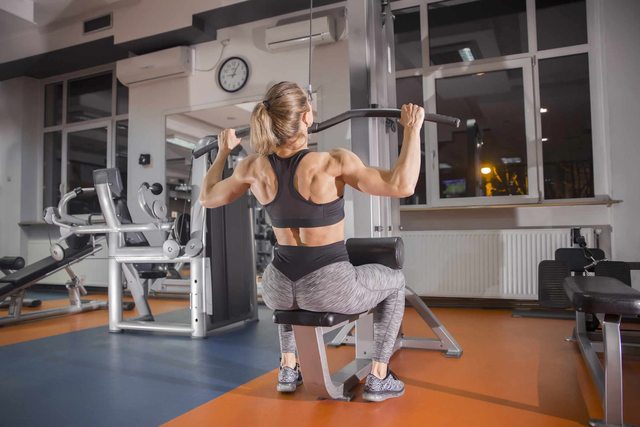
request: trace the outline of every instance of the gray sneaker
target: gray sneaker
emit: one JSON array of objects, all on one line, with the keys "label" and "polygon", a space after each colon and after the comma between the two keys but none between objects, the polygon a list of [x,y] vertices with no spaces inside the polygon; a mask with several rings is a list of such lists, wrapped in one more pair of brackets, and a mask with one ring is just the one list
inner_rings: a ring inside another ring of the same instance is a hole
[{"label": "gray sneaker", "polygon": [[296,368],[294,369],[287,367],[281,367],[278,376],[277,392],[285,393],[291,393],[295,391],[297,387],[303,383],[302,375],[299,369],[299,365],[296,365]]},{"label": "gray sneaker", "polygon": [[371,373],[366,377],[363,395],[363,399],[372,402],[380,402],[390,398],[399,397],[404,394],[404,383],[397,378],[396,375],[389,370],[387,375],[384,379],[380,379],[372,374]]}]

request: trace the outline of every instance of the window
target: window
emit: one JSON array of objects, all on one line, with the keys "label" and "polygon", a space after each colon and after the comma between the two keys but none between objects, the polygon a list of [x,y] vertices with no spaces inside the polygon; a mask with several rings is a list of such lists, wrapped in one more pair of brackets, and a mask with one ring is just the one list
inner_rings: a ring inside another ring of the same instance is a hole
[{"label": "window", "polygon": [[545,198],[554,199],[594,197],[593,165],[588,64],[587,54],[576,55],[539,60],[541,120],[544,167],[544,180]]},{"label": "window", "polygon": [[[108,127],[100,127],[77,131],[67,133],[67,189],[80,188],[89,188],[93,187],[93,170],[107,167],[107,153],[108,131]],[[93,194],[88,196],[82,195],[72,200],[69,204],[68,211],[72,214],[84,214],[97,213],[101,212],[97,197]]]},{"label": "window", "polygon": [[119,169],[121,175],[123,187],[123,193],[126,194],[128,173],[128,120],[122,120],[117,122],[116,122],[115,155],[115,167]]},{"label": "window", "polygon": [[396,63],[396,95],[398,106],[407,102],[420,102],[428,111],[460,117],[464,125],[459,129],[433,124],[425,125],[422,174],[414,195],[401,203],[431,206],[454,206],[533,203],[545,200],[592,198],[595,194],[591,121],[587,11],[590,6],[585,0],[405,0],[393,4]]},{"label": "window", "polygon": [[[128,89],[117,82],[113,72],[113,67],[101,67],[96,71],[59,77],[44,82],[43,88],[44,96],[42,186],[42,199],[43,207],[54,206],[58,204],[62,194],[76,187],[93,187],[93,173],[95,169],[114,166],[121,169],[124,182],[126,183],[128,114]],[[101,212],[95,195],[75,198],[67,207],[70,214],[84,214]]]},{"label": "window", "polygon": [[428,4],[428,24],[430,64],[435,65],[462,62],[469,62],[479,59],[497,57],[526,52],[528,48],[526,22],[526,0],[474,0],[468,1],[451,0]]},{"label": "window", "polygon": [[111,116],[112,106],[112,87],[113,83],[112,73],[73,80],[69,81],[68,85],[67,122],[71,123],[76,122]]},{"label": "window", "polygon": [[402,70],[422,67],[422,63],[419,8],[415,7],[414,8],[404,9],[394,13],[394,38],[395,64],[396,70]]},{"label": "window", "polygon": [[586,6],[584,0],[536,0],[536,7],[537,37],[538,50],[542,50],[582,44],[587,43]]},{"label": "window", "polygon": [[59,82],[51,84],[45,86],[45,127],[54,126],[62,124],[62,102],[63,84]]},{"label": "window", "polygon": [[[423,86],[421,77],[409,77],[397,79],[396,84],[396,94],[398,106],[408,103],[423,105]],[[407,198],[401,199],[400,204],[426,204],[426,185],[425,162],[424,154],[425,152],[425,146],[424,133],[421,133],[421,151],[422,155],[421,172],[414,194]],[[402,149],[403,133],[402,129],[398,129],[398,150]]]},{"label": "window", "polygon": [[524,103],[524,80],[522,68],[478,73],[436,79],[436,100],[438,113],[466,117],[466,123],[457,129],[447,126],[438,126],[438,161],[440,198],[451,198],[508,195],[527,195],[527,145]]},{"label": "window", "polygon": [[60,200],[61,171],[62,159],[62,131],[49,132],[44,134],[43,176],[43,207],[57,206]]}]

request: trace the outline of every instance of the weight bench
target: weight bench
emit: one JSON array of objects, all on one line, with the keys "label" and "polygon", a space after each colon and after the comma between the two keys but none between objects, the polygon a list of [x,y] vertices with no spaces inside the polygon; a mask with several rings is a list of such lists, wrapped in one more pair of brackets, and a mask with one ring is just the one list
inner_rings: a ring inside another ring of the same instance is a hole
[{"label": "weight bench", "polygon": [[[602,401],[604,412],[604,420],[590,420],[590,426],[623,426],[623,393],[622,370],[622,339],[620,329],[622,316],[640,316],[640,292],[612,277],[574,276],[564,278],[563,287],[576,313],[576,324],[574,335]],[[602,343],[591,341],[586,323],[586,313],[595,314],[602,324]],[[597,356],[596,352],[604,352],[604,370]]]},{"label": "weight bench", "polygon": [[[292,325],[297,345],[300,367],[304,375],[304,386],[313,394],[324,399],[350,400],[353,396],[350,390],[354,387],[370,372],[372,355],[374,350],[373,329],[373,317],[371,312],[349,315],[326,312],[314,312],[303,310],[275,310],[273,316],[274,323]],[[412,294],[407,296],[407,300],[432,329],[438,338],[405,338],[401,329],[396,341],[394,352],[401,348],[410,348],[442,351],[447,357],[461,357],[462,349],[452,336],[424,303],[414,292],[407,288]],[[402,238],[396,237],[391,238],[356,238],[347,240],[346,245],[352,265],[361,265],[371,263],[382,264],[394,269],[401,269],[404,259]],[[341,369],[332,374],[329,369],[324,338],[324,334],[340,329],[334,341],[355,344],[356,357]],[[355,340],[347,335],[355,327]]]},{"label": "weight bench", "polygon": [[[79,249],[71,248],[65,251],[65,258],[59,261],[55,260],[50,256],[0,278],[0,301],[9,298],[9,315],[0,318],[0,326],[12,324],[24,321],[66,314],[70,314],[106,308],[107,303],[102,301],[81,301],[81,295],[87,295],[82,280],[73,273],[70,266],[95,253],[100,250],[101,246],[88,245]],[[21,313],[24,302],[24,295],[27,289],[48,276],[63,269],[66,271],[70,278],[66,286],[68,290],[70,305],[66,307],[43,310],[26,314]]]},{"label": "weight bench", "polygon": [[[5,257],[0,258],[0,270],[5,276],[11,274],[16,271],[20,269],[24,268],[25,264],[24,258],[20,257],[9,257],[5,256]],[[32,308],[40,306],[42,304],[41,300],[37,299],[23,299],[22,307],[28,307]],[[0,309],[9,308],[10,304],[10,299],[8,298],[4,300],[0,299]]]}]

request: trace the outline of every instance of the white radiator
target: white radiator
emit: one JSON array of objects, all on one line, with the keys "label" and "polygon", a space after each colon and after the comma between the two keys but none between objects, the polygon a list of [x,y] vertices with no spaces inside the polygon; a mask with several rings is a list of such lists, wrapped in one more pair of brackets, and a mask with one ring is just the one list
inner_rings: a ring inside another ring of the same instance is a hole
[{"label": "white radiator", "polygon": [[[571,233],[569,228],[557,229],[482,230],[450,231],[405,231],[401,233],[405,246],[405,258],[404,271],[408,286],[423,296],[487,298],[523,299],[537,299],[538,283],[537,270],[539,262],[546,259],[553,259],[555,250],[562,247],[571,247]],[[590,247],[594,245],[594,234],[592,228],[582,228],[581,232]]]}]

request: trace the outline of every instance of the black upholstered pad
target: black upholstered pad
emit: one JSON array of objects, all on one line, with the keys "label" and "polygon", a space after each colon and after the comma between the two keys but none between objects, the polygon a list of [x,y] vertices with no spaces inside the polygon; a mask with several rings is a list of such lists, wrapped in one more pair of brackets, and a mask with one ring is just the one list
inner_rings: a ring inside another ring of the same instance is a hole
[{"label": "black upholstered pad", "polygon": [[273,316],[274,323],[281,324],[285,324],[305,326],[312,326],[327,327],[335,325],[345,321],[353,321],[358,319],[363,313],[349,315],[327,312],[315,312],[303,310],[275,310]]},{"label": "black upholstered pad", "polygon": [[634,316],[640,315],[640,291],[634,289],[628,286],[616,279],[608,277],[586,276],[575,276],[566,278],[563,283],[564,288],[573,306],[576,310],[590,313],[611,314]]},{"label": "black upholstered pad", "polygon": [[69,249],[65,250],[65,258],[60,261],[55,261],[52,257],[48,257],[27,266],[22,269],[4,277],[0,278],[0,298],[13,290],[45,276],[50,273],[70,263],[70,262],[86,256],[94,251],[94,247],[89,245],[81,249]]},{"label": "black upholstered pad", "polygon": [[346,241],[346,246],[350,261],[355,266],[367,264],[381,264],[393,269],[402,269],[404,260],[404,245],[401,237],[384,237],[382,238],[351,238]]},{"label": "black upholstered pad", "polygon": [[138,271],[138,274],[140,278],[145,279],[156,279],[163,278],[167,277],[167,273],[166,271],[154,270],[149,270],[147,271]]},{"label": "black upholstered pad", "polygon": [[13,270],[17,270],[23,268],[25,264],[24,258],[20,257],[9,257],[5,256],[5,257],[0,258],[0,269]]}]

